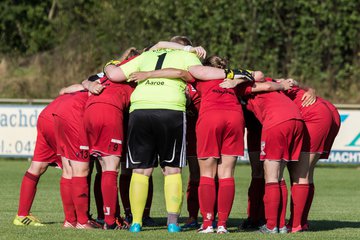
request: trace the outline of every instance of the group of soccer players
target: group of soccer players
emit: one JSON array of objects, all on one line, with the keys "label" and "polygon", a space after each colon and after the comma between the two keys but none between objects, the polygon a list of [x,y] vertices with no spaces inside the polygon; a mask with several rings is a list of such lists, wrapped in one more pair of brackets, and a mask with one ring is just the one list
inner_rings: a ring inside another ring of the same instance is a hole
[{"label": "group of soccer players", "polygon": [[[197,219],[199,208],[203,221],[198,233],[228,233],[227,220],[232,208],[235,192],[234,173],[237,157],[244,155],[244,130],[246,125],[249,156],[252,169],[252,180],[249,188],[248,217],[239,229],[257,229],[263,233],[282,233],[303,231],[309,228],[307,219],[314,193],[313,174],[315,165],[320,157],[327,157],[340,126],[339,114],[332,104],[314,95],[313,89],[303,88],[293,79],[274,79],[264,76],[262,72],[228,68],[226,60],[217,56],[210,57],[201,62],[199,58],[204,58],[207,52],[201,47],[193,47],[188,37],[176,36],[168,42],[161,42],[144,50],[142,54],[134,49],[127,51],[118,62],[113,60],[106,64],[102,73],[90,77],[81,84],[76,84],[61,90],[61,95],[44,109],[38,119],[38,136],[33,160],[22,181],[18,213],[14,220],[14,225],[44,225],[29,213],[39,178],[51,163],[56,163],[63,168],[60,187],[65,218],[63,228],[90,229],[94,228],[113,229],[129,228],[130,232],[140,232],[149,219],[149,209],[152,198],[152,171],[159,163],[164,173],[164,190],[167,214],[167,227],[169,232],[179,232],[183,229],[199,227]],[[178,221],[183,199],[181,171],[188,159],[190,174],[187,192],[189,219],[181,229]],[[89,179],[92,160],[100,166],[95,181],[95,194],[98,212],[98,222],[89,217]],[[289,222],[285,223],[288,192],[282,173],[287,162],[291,179],[291,214]],[[126,217],[124,222],[120,217],[118,190],[118,174],[121,164],[120,193]],[[126,157],[126,165],[119,162]]]}]

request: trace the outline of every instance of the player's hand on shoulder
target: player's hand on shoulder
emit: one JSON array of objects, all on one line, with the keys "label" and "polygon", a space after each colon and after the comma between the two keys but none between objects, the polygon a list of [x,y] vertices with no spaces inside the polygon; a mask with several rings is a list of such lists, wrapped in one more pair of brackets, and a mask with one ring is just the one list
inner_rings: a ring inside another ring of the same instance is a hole
[{"label": "player's hand on shoulder", "polygon": [[150,78],[150,73],[148,72],[135,72],[131,74],[127,81],[130,82],[139,82],[147,79]]},{"label": "player's hand on shoulder", "polygon": [[285,79],[287,80],[283,80],[278,84],[282,85],[283,89],[284,90],[288,90],[292,89],[293,85],[293,83],[292,79]]},{"label": "player's hand on shoulder", "polygon": [[89,89],[88,89],[90,93],[95,94],[93,95],[98,95],[102,92],[105,87],[106,86],[104,86],[98,82],[94,81],[96,82],[91,82],[89,85]]},{"label": "player's hand on shoulder", "polygon": [[205,49],[201,46],[196,46],[198,47],[192,47],[190,48],[190,52],[192,52],[196,54],[199,58],[203,58],[204,59],[206,58],[206,54],[207,54]]},{"label": "player's hand on shoulder", "polygon": [[303,94],[302,99],[302,105],[303,107],[307,107],[315,103],[316,101],[316,91],[314,89],[310,88]]}]

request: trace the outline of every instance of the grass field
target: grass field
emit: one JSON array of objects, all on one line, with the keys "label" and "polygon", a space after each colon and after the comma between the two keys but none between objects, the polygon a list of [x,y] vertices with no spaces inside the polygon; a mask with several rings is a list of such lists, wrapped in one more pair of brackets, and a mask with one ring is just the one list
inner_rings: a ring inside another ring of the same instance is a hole
[{"label": "grass field", "polygon": [[[236,167],[236,193],[235,200],[229,223],[230,234],[222,235],[211,234],[201,235],[193,231],[184,232],[176,234],[168,234],[165,226],[166,217],[163,193],[163,178],[158,168],[154,175],[154,198],[151,214],[162,226],[155,228],[145,228],[140,234],[135,234],[124,231],[80,230],[62,229],[63,213],[60,199],[59,186],[60,170],[51,168],[44,174],[39,183],[38,190],[32,209],[33,214],[42,220],[48,226],[39,228],[14,226],[12,222],[17,210],[19,189],[22,177],[30,162],[22,161],[1,159],[0,164],[0,239],[24,239],[49,239],[53,240],[78,239],[94,240],[107,239],[360,239],[360,167],[319,167],[316,171],[316,193],[310,217],[311,232],[281,235],[263,235],[253,232],[235,232],[236,228],[246,216],[247,189],[250,179],[250,166],[241,164]],[[186,203],[184,203],[181,221],[187,216]],[[184,169],[183,181],[187,179],[187,169]],[[92,205],[92,212],[95,213],[95,207]]]}]

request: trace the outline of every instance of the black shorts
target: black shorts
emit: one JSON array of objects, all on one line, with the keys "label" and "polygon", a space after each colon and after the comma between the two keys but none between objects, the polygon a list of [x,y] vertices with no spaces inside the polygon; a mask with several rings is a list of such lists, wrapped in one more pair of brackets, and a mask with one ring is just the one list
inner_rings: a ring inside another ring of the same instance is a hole
[{"label": "black shorts", "polygon": [[159,109],[142,109],[140,110],[135,110],[130,113],[128,129],[128,141],[127,164],[127,168],[138,168],[142,169],[147,168],[157,167],[159,161],[161,167],[169,166],[170,167],[184,167],[186,163],[186,119],[185,112],[179,111]]}]

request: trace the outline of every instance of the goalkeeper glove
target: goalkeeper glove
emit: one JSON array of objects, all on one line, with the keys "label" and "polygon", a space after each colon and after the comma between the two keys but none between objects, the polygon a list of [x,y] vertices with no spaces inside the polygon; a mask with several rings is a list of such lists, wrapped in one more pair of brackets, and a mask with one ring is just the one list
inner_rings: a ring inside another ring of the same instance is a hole
[{"label": "goalkeeper glove", "polygon": [[254,81],[254,77],[252,75],[252,71],[247,70],[243,69],[225,69],[225,72],[226,78],[231,79],[236,79],[240,78],[247,79],[249,81]]}]

